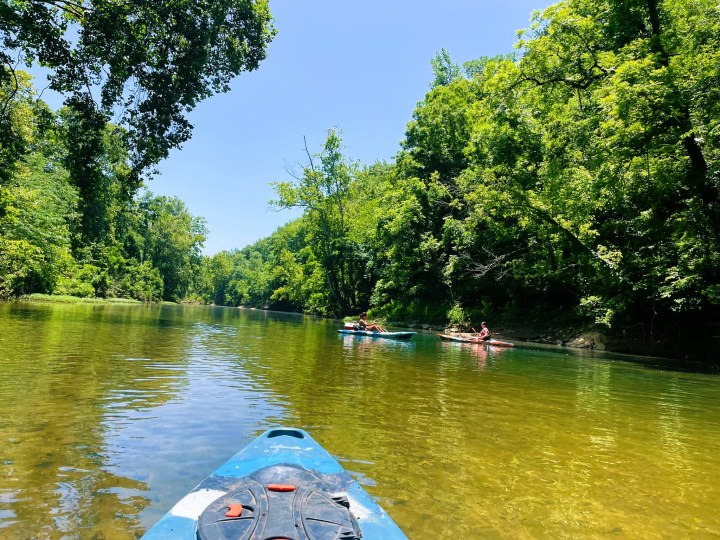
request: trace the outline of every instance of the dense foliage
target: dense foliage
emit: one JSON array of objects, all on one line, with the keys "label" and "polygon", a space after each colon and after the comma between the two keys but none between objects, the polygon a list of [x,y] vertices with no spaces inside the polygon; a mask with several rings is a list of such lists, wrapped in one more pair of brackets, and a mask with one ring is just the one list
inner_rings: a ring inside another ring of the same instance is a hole
[{"label": "dense foliage", "polygon": [[[181,113],[192,108],[197,100],[226,88],[230,75],[256,67],[272,34],[265,1],[232,0],[184,9],[185,3],[139,4],[137,14],[120,13],[128,6],[92,3],[13,2],[0,4],[0,37],[4,48],[0,98],[0,294],[42,292],[149,299],[193,299],[214,304],[254,306],[340,316],[371,308],[376,316],[405,321],[469,323],[481,317],[539,323],[560,319],[633,333],[650,345],[686,336],[708,337],[720,314],[720,8],[715,0],[565,0],[533,16],[531,28],[520,34],[515,53],[455,65],[444,49],[431,61],[435,75],[423,100],[417,105],[394,163],[358,164],[345,156],[340,131],[331,130],[319,153],[307,152],[307,162],[291,180],[275,183],[277,209],[301,207],[305,214],[252,246],[203,258],[198,251],[206,234],[202,220],[189,215],[181,201],[139,193],[139,174],[190,135]],[[55,70],[50,86],[67,93],[67,107],[55,114],[37,99],[27,76],[12,64],[10,50]],[[117,126],[107,122],[109,111],[126,106]],[[90,100],[92,86],[101,89],[98,103]],[[78,30],[78,41],[64,36]]]},{"label": "dense foliage", "polygon": [[[77,112],[67,107],[55,114],[35,97],[27,75],[16,71],[17,83],[0,88],[0,101],[6,104],[6,115],[13,124],[23,149],[22,155],[3,162],[4,179],[0,184],[0,297],[31,293],[51,293],[90,297],[123,297],[141,300],[177,300],[185,297],[200,261],[200,250],[206,234],[203,220],[190,215],[183,202],[175,198],[157,197],[148,192],[137,195],[128,192],[124,180],[129,168],[130,157],[120,128],[107,123],[90,138],[78,131]],[[92,147],[92,164],[77,159],[80,144]]]},{"label": "dense foliage", "polygon": [[279,207],[305,207],[305,216],[257,244],[234,253],[222,253],[205,261],[205,300],[297,309],[329,315],[347,315],[368,307],[394,320],[444,321],[449,313],[454,322],[491,316],[540,321],[559,316],[639,333],[645,340],[709,335],[711,321],[719,320],[720,288],[720,8],[715,0],[567,0],[535,15],[530,29],[521,34],[515,54],[454,65],[444,49],[432,62],[436,75],[424,100],[418,104],[394,163],[359,167],[340,154],[339,134],[331,132],[320,155],[312,156],[295,181],[276,184]]},{"label": "dense foliage", "polygon": [[[239,0],[136,2],[0,0],[0,298],[32,292],[107,297],[128,297],[143,300],[178,300],[186,297],[200,262],[200,251],[206,235],[204,220],[191,216],[182,201],[142,192],[143,178],[152,172],[152,167],[190,137],[192,127],[184,116],[201,100],[228,89],[229,82],[237,73],[257,68],[274,33],[266,0]],[[66,97],[63,109],[52,112],[39,98],[29,76],[19,68],[38,64],[48,72],[48,87]]]}]

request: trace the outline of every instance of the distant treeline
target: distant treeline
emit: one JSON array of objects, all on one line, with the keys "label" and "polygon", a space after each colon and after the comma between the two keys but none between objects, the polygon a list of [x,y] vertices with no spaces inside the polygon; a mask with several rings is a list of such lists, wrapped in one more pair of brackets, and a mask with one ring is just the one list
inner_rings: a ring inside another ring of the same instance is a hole
[{"label": "distant treeline", "polygon": [[720,8],[715,0],[568,0],[535,15],[530,29],[520,35],[515,54],[455,64],[444,50],[433,60],[435,78],[428,93],[416,108],[394,162],[362,166],[345,157],[339,132],[330,131],[321,153],[310,156],[293,181],[276,183],[277,208],[303,207],[303,216],[250,247],[203,259],[198,295],[205,302],[296,310],[334,316],[356,314],[367,308],[392,320],[457,323],[478,321],[479,316],[546,324],[553,317],[619,329],[632,328],[647,338],[709,337],[711,323],[719,320],[720,292]]},{"label": "distant treeline", "polygon": [[[476,323],[480,317],[546,325],[550,319],[638,332],[644,340],[675,340],[682,335],[708,339],[720,315],[720,10],[716,0],[566,0],[534,16],[530,29],[520,34],[515,53],[456,64],[443,49],[432,61],[435,77],[409,123],[394,162],[359,165],[345,154],[340,131],[331,130],[320,152],[310,153],[292,181],[276,183],[276,208],[302,207],[303,215],[250,247],[201,258],[204,220],[191,216],[180,200],[141,193],[142,175],[190,136],[190,126],[182,115],[199,100],[226,88],[230,76],[257,67],[273,34],[266,2],[257,0],[244,26],[235,12],[199,11],[197,16],[220,16],[248,34],[248,42],[195,36],[198,26],[180,17],[177,28],[142,37],[160,9],[184,9],[173,0],[167,6],[141,1],[136,15],[94,16],[116,6],[98,3],[92,17],[65,12],[65,19],[96,27],[81,35],[78,54],[51,54],[54,33],[27,33],[45,12],[31,10],[35,3],[13,4],[13,15],[1,29],[0,129],[0,295],[34,292],[200,301],[222,305],[248,305],[344,317],[371,308],[373,316],[402,321]],[[7,51],[13,49],[57,69],[52,88],[67,93],[66,107],[55,114],[42,103]],[[102,87],[101,99],[92,101],[92,88]],[[107,120],[120,108],[117,126]],[[79,85],[70,75],[87,79]]]}]

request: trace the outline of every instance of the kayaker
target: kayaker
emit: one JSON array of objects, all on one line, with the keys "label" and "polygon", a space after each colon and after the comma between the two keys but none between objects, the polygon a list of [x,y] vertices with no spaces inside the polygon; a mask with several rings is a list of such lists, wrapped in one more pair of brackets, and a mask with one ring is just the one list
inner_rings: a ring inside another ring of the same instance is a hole
[{"label": "kayaker", "polygon": [[362,311],[360,318],[358,322],[358,326],[363,330],[381,332],[386,332],[386,330],[377,323],[369,323],[367,320],[367,313]]},{"label": "kayaker", "polygon": [[481,322],[481,330],[478,337],[480,340],[485,341],[490,339],[490,331],[488,327],[487,326],[486,322]]}]

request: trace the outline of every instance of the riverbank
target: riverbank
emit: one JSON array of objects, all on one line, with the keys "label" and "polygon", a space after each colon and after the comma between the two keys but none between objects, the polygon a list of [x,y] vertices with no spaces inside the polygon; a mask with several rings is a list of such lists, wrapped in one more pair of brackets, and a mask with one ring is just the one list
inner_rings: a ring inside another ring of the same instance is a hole
[{"label": "riverbank", "polygon": [[[578,349],[595,350],[647,358],[661,359],[669,366],[703,371],[720,372],[720,336],[703,339],[689,340],[684,344],[669,338],[664,333],[652,335],[641,325],[615,331],[597,326],[591,327],[548,325],[544,327],[537,325],[526,325],[519,323],[505,323],[501,321],[491,327],[493,336],[501,340],[518,341]],[[388,326],[416,329],[434,332],[442,332],[448,329],[444,326],[427,324],[387,321]],[[472,331],[469,329],[454,329],[458,331]]]},{"label": "riverbank", "polygon": [[142,304],[143,302],[134,299],[116,298],[79,297],[64,295],[54,295],[34,293],[34,294],[23,295],[17,298],[17,300],[39,302],[76,304],[81,303],[104,304],[108,303],[119,304]]},{"label": "riverbank", "polygon": [[[720,372],[720,335],[703,340],[699,339],[689,340],[685,344],[669,338],[666,333],[659,332],[652,334],[641,324],[615,331],[599,327],[582,327],[568,323],[542,326],[535,324],[531,325],[515,322],[498,321],[491,326],[493,335],[500,339],[580,349],[594,350],[652,358],[665,359],[680,367],[716,372]],[[94,298],[39,294],[22,295],[18,300],[36,302],[63,303],[121,304],[144,304],[138,300],[119,298]],[[383,324],[388,326],[434,332],[442,332],[446,330],[446,326],[412,322],[382,320]],[[258,309],[239,306],[240,309]],[[283,313],[301,314],[294,312],[278,312]],[[355,319],[347,317],[348,322]]]}]

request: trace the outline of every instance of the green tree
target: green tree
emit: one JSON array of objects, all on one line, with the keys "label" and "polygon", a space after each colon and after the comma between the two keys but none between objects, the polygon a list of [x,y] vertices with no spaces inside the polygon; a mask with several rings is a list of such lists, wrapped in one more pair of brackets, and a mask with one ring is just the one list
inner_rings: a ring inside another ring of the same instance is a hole
[{"label": "green tree", "polygon": [[52,139],[52,132],[46,132],[47,122],[53,115],[42,102],[36,100],[27,75],[18,71],[13,85],[0,83],[0,103],[5,115],[0,120],[5,122],[0,140],[0,297],[30,292],[52,292],[62,265],[70,256],[71,229],[76,217],[77,193],[68,182],[68,173],[58,159],[59,151]]},{"label": "green tree", "polygon": [[66,107],[60,111],[60,119],[58,130],[63,150],[62,161],[69,173],[71,181],[78,188],[80,217],[74,248],[79,249],[105,242],[114,235],[114,227],[120,212],[129,205],[137,190],[126,180],[131,173],[129,161],[129,151],[125,145],[123,130],[111,124],[107,124],[103,115],[88,109],[77,110]]},{"label": "green tree", "polygon": [[[21,71],[10,71],[4,66],[0,66],[0,189],[10,181],[15,172],[15,167],[19,160],[30,151],[30,146],[35,134],[34,125],[37,119],[37,111],[35,105],[35,94],[31,84],[29,75]],[[0,213],[3,213],[3,203],[4,199],[0,197]]]},{"label": "green tree", "polygon": [[196,283],[193,292],[198,295],[203,302],[218,305],[234,305],[229,293],[229,283],[233,265],[233,257],[231,253],[227,251],[222,251],[212,256],[202,257],[199,271],[200,276]]},{"label": "green tree", "polygon": [[468,114],[471,104],[478,99],[476,83],[465,78],[458,72],[452,79],[434,87],[417,106],[407,127],[406,136],[396,160],[396,169],[389,174],[388,187],[382,195],[383,215],[378,224],[378,232],[386,249],[384,255],[388,261],[383,267],[372,301],[375,306],[384,306],[390,317],[434,320],[440,312],[444,314],[453,302],[452,282],[446,279],[445,269],[454,252],[443,229],[448,220],[460,218],[466,210],[459,203],[458,178],[468,166],[466,151],[470,141],[471,120]]},{"label": "green tree", "polygon": [[279,199],[270,202],[278,208],[300,207],[305,209],[305,218],[308,229],[310,246],[316,259],[324,270],[327,285],[337,305],[332,311],[336,313],[346,313],[356,309],[355,284],[357,276],[357,268],[353,260],[353,252],[348,239],[348,221],[346,210],[350,186],[355,176],[357,168],[356,164],[347,161],[342,154],[342,140],[336,131],[330,129],[322,152],[314,157],[308,152],[309,164],[303,168],[301,177],[297,179],[297,183],[279,182],[274,184]]},{"label": "green tree", "polygon": [[265,308],[269,307],[269,303],[272,292],[269,285],[272,275],[269,265],[270,256],[269,247],[271,240],[263,239],[255,244],[242,249],[236,254],[228,286],[233,305],[242,305]]},{"label": "green tree", "polygon": [[[77,2],[58,2],[10,0],[0,3],[0,83],[13,86],[15,78],[13,66],[19,61],[29,65],[36,62],[50,70],[49,87],[68,96],[68,105],[84,117],[117,113],[116,122],[127,128],[126,134],[133,170],[137,174],[157,163],[190,137],[191,127],[185,116],[201,100],[215,93],[228,91],[230,80],[241,72],[256,69],[265,56],[265,50],[274,35],[267,0],[199,0],[191,4],[178,0],[155,2],[146,0],[124,3],[84,0]],[[7,123],[6,117],[0,117],[0,123]]]},{"label": "green tree", "polygon": [[12,202],[0,222],[0,296],[4,296],[35,292],[52,292],[63,264],[70,256],[70,246],[71,238],[70,225],[75,213],[77,194],[67,181],[67,172],[59,166],[52,166],[42,154],[33,152],[19,164],[13,182],[5,191]]},{"label": "green tree", "polygon": [[207,231],[204,220],[191,215],[182,201],[176,198],[161,196],[157,197],[148,192],[139,202],[139,210],[142,216],[140,223],[142,240],[139,259],[141,263],[150,262],[159,271],[163,284],[162,299],[177,301],[183,299],[188,293],[199,268],[201,256],[200,252],[206,237]]},{"label": "green tree", "polygon": [[447,50],[443,48],[431,61],[431,63],[435,77],[431,84],[431,88],[435,88],[439,86],[446,86],[450,84],[461,76],[461,69],[459,65],[453,63]]},{"label": "green tree", "polygon": [[[538,18],[527,40],[520,42],[526,50],[521,66],[525,83],[537,86],[548,103],[562,93],[574,93],[574,116],[584,123],[594,122],[596,127],[575,145],[583,158],[594,208],[589,221],[598,238],[588,246],[612,268],[605,287],[598,289],[609,310],[619,306],[628,316],[649,320],[656,313],[686,312],[683,320],[690,320],[710,299],[704,291],[718,280],[717,264],[719,220],[717,139],[703,137],[717,126],[717,107],[710,104],[716,91],[717,71],[706,67],[716,61],[719,49],[716,32],[720,16],[713,2],[664,2],[657,0],[621,1],[570,1],[551,8]],[[570,127],[570,118],[565,114],[564,128]]]}]

